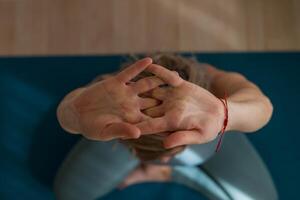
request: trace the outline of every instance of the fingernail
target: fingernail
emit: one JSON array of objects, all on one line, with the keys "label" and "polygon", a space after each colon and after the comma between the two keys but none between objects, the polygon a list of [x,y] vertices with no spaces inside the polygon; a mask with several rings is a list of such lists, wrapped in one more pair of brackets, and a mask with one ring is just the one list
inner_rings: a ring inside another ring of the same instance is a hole
[{"label": "fingernail", "polygon": [[148,57],[144,58],[143,57],[142,61],[150,61],[148,62],[152,63],[152,58]]}]

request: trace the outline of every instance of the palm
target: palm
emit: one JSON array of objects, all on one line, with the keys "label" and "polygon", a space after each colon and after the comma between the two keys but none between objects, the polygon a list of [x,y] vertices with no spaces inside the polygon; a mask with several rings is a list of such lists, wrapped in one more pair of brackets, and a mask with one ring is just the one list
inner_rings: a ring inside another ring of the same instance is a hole
[{"label": "palm", "polygon": [[156,105],[158,101],[148,98],[142,98],[138,96],[139,93],[143,93],[156,87],[163,83],[160,79],[153,77],[148,77],[140,80],[132,84],[127,84],[132,78],[145,69],[150,64],[149,60],[146,62],[142,60],[121,72],[117,75],[99,82],[89,87],[75,100],[74,104],[79,116],[81,131],[85,136],[91,139],[109,140],[117,137],[134,138],[139,136],[139,132],[138,128],[130,123],[135,123],[139,122],[146,117],[140,110]]},{"label": "palm", "polygon": [[222,125],[222,106],[220,101],[212,94],[206,90],[192,83],[185,81],[175,74],[159,66],[155,66],[152,70],[154,74],[158,76],[171,86],[167,88],[157,88],[152,93],[153,98],[154,97],[164,102],[158,107],[147,109],[146,114],[156,118],[139,123],[138,126],[141,130],[143,134],[150,134],[159,132],[176,131],[168,136],[165,141],[165,146],[171,148],[175,146],[182,145],[200,143],[205,143],[215,138]]}]

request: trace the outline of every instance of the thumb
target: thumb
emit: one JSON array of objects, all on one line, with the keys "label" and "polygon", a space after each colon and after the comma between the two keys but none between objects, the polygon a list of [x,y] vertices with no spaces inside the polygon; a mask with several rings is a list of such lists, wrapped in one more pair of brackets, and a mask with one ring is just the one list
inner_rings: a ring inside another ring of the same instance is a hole
[{"label": "thumb", "polygon": [[117,123],[112,123],[105,127],[102,133],[104,135],[102,135],[105,139],[109,140],[117,138],[127,139],[130,138],[138,138],[140,135],[140,129],[138,128],[134,125],[124,122],[119,122]]}]

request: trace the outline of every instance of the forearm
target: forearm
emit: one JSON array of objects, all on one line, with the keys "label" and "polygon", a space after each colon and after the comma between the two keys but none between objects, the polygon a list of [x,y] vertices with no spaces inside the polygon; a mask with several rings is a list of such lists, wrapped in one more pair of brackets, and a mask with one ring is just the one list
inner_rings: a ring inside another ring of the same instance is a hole
[{"label": "forearm", "polygon": [[272,104],[268,98],[262,92],[257,86],[249,81],[243,76],[241,74],[235,73],[226,72],[215,69],[213,69],[213,76],[211,86],[211,92],[219,98],[224,98],[225,91],[227,95],[229,116],[228,122],[227,131],[231,130],[235,130],[245,132],[253,132],[263,127],[270,120],[273,110]]},{"label": "forearm", "polygon": [[[236,91],[230,95],[229,94],[228,101],[228,111],[229,109],[228,118],[229,116],[227,131],[231,130],[235,130],[245,132],[252,132],[256,131],[266,125],[270,119],[272,114],[273,109],[272,105],[270,101],[265,95],[259,94],[253,89],[242,89]],[[248,95],[252,94],[253,96]]]},{"label": "forearm", "polygon": [[73,105],[73,100],[85,90],[85,88],[79,88],[75,90],[66,95],[64,99],[62,100],[57,109],[57,118],[60,124],[63,129],[70,133],[76,134],[79,133],[79,128],[78,117]]}]

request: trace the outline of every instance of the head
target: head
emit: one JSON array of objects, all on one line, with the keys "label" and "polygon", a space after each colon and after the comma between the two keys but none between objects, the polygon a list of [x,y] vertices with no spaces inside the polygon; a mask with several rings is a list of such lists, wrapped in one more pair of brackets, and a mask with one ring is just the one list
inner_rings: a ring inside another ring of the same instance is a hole
[{"label": "head", "polygon": [[[184,150],[185,146],[177,147],[170,149],[165,149],[163,145],[163,139],[171,133],[156,133],[158,134],[146,135],[139,137],[141,138],[135,139],[123,140],[122,142],[126,144],[139,159],[143,161],[147,161],[159,159],[166,157],[171,157],[180,152]],[[152,54],[153,63],[160,65],[168,69],[173,71],[177,71],[181,78],[194,83],[205,87],[206,82],[203,82],[203,74],[199,74],[197,68],[199,64],[195,59],[183,57],[183,56],[172,54]],[[136,81],[140,79],[148,76],[152,76],[152,73],[143,72],[132,81]],[[135,60],[131,62],[126,63],[121,67],[124,68],[131,65]]]}]

